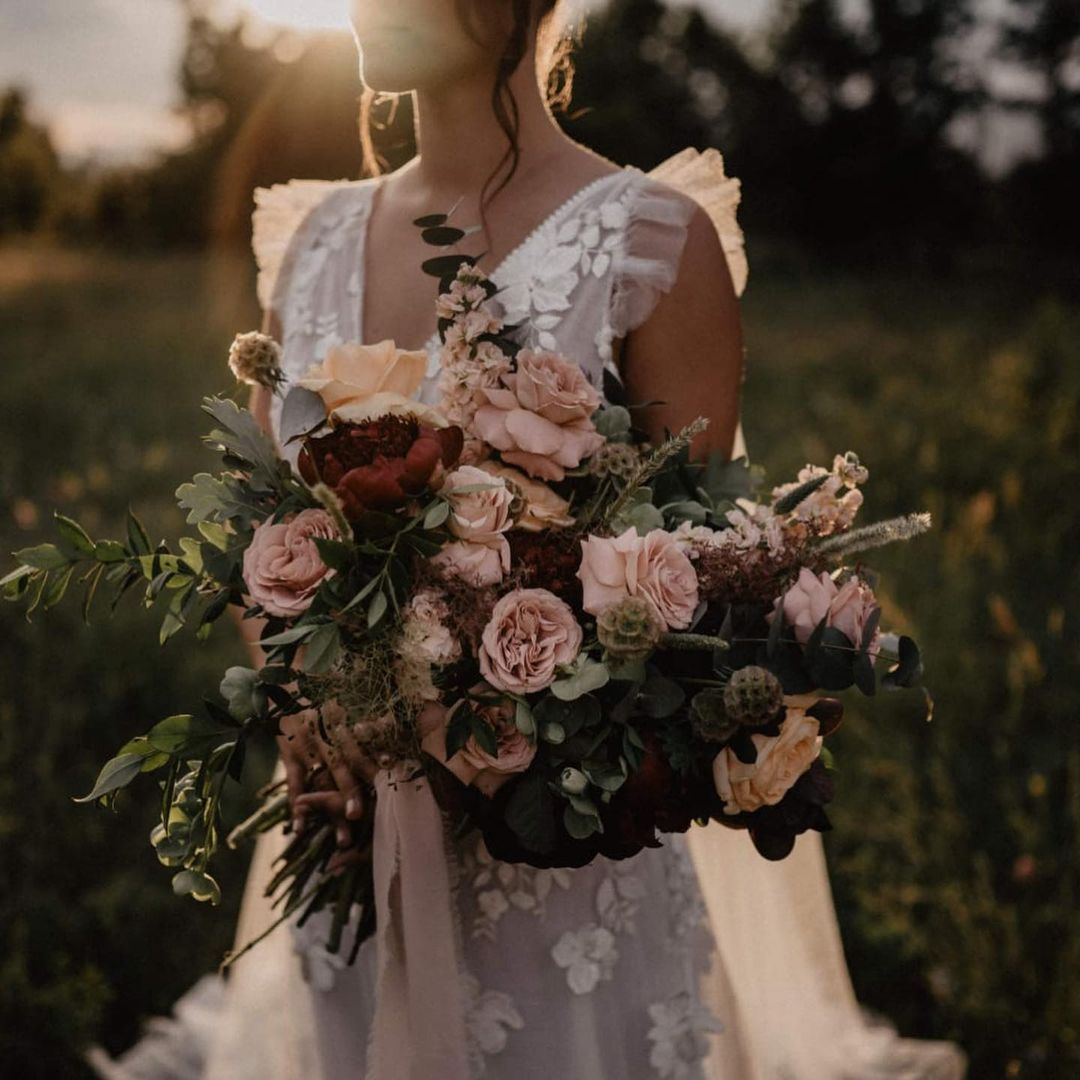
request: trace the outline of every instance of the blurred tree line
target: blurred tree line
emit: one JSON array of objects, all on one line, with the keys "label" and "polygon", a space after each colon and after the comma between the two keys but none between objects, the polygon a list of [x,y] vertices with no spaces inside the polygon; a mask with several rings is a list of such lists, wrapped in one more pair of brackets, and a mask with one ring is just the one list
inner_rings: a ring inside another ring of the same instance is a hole
[{"label": "blurred tree line", "polygon": [[[1008,0],[992,26],[976,0],[865,0],[855,8],[841,0],[781,0],[761,31],[741,36],[716,27],[694,8],[669,9],[661,0],[613,0],[592,17],[576,56],[575,101],[561,120],[570,133],[615,160],[648,168],[687,145],[720,147],[744,185],[744,221],[751,235],[782,238],[822,251],[946,260],[952,250],[985,239],[1074,250],[1080,242],[1080,217],[1073,191],[1080,168],[1080,6],[1073,0]],[[246,244],[253,187],[298,176],[336,178],[360,175],[355,49],[346,34],[318,36],[290,53],[278,40],[253,44],[243,26],[214,19],[212,0],[178,0],[188,8],[188,38],[180,72],[181,110],[193,130],[190,145],[141,168],[116,169],[66,185],[45,131],[28,120],[21,95],[9,91],[0,120],[0,233],[52,226],[64,234],[131,243],[200,245],[212,238]],[[1026,115],[1037,128],[1042,153],[998,178],[990,178],[956,132],[977,129],[991,111]],[[407,102],[376,134],[387,158],[393,165],[411,154],[411,124]],[[1009,65],[1028,93],[994,90],[993,66]]]}]

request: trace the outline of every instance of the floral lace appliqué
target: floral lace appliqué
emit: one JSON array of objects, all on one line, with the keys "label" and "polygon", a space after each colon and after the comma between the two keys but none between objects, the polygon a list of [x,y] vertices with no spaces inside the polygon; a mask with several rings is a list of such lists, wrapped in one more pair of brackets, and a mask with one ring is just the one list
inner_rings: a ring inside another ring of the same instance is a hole
[{"label": "floral lace appliqu\u00e9", "polygon": [[464,976],[463,987],[467,1003],[466,1025],[468,1038],[475,1060],[479,1054],[488,1056],[501,1053],[505,1049],[512,1031],[523,1030],[525,1023],[512,998],[506,993],[491,990],[483,991],[478,981],[473,976]]},{"label": "floral lace appliqu\u00e9", "polygon": [[650,1063],[663,1080],[693,1080],[701,1075],[700,1066],[709,1052],[709,1035],[722,1032],[723,1028],[715,1016],[692,995],[681,992],[664,1001],[650,1006],[648,1010],[652,1025],[647,1036],[651,1044]]},{"label": "floral lace appliqu\u00e9", "polygon": [[530,913],[540,919],[544,917],[547,899],[554,888],[569,889],[572,880],[570,871],[565,869],[536,869],[523,864],[515,865],[499,862],[493,859],[481,840],[462,857],[462,873],[470,882],[477,908],[472,925],[472,936],[495,941],[498,923],[505,914],[513,909]]},{"label": "floral lace appliqu\u00e9", "polygon": [[572,298],[582,279],[591,276],[600,280],[608,274],[630,219],[629,207],[635,193],[629,186],[598,205],[585,202],[580,210],[548,229],[543,229],[520,248],[519,257],[511,257],[497,277],[501,290],[499,296],[508,323],[526,322],[529,327],[529,346],[558,351],[559,345],[555,332],[572,305]]},{"label": "floral lace appliqu\u00e9", "polygon": [[572,992],[579,995],[590,993],[600,982],[611,980],[618,957],[615,935],[608,929],[592,924],[576,931],[566,931],[552,949],[552,956],[558,967],[566,969],[567,983]]}]

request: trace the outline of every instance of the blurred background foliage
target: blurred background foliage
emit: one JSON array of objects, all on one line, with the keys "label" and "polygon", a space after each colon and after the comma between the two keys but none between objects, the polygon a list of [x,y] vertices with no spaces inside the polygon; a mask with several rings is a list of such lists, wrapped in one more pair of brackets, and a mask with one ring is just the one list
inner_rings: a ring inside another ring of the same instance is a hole
[{"label": "blurred background foliage", "polygon": [[[1076,642],[1080,592],[1080,356],[1080,200],[1080,7],[1072,0],[1010,0],[997,52],[1029,73],[1038,95],[994,93],[966,44],[977,29],[975,0],[865,0],[854,22],[838,0],[784,0],[756,36],[726,34],[694,11],[649,0],[616,0],[594,15],[578,52],[574,102],[562,121],[574,136],[617,160],[647,168],[687,145],[719,147],[742,184],[752,279],[743,304],[748,355],[745,413],[750,448],[775,480],[851,446],[871,467],[867,517],[929,508],[938,526],[927,539],[878,555],[891,623],[920,637],[936,716],[928,725],[917,694],[880,701],[872,723],[854,701],[836,749],[842,791],[827,844],[846,947],[860,998],[912,1035],[958,1038],[972,1056],[972,1077],[1072,1078],[1080,1074],[1080,663]],[[256,324],[249,236],[252,188],[296,176],[358,176],[356,59],[347,36],[315,36],[284,55],[192,2],[180,84],[191,144],[143,166],[97,170],[64,166],[18,88],[0,92],[0,336],[6,421],[0,428],[0,551],[47,539],[54,506],[103,536],[119,531],[130,503],[158,536],[179,529],[172,489],[211,460],[201,445],[200,394],[232,391],[222,352],[235,329]],[[139,829],[155,812],[148,786],[114,816],[70,803],[90,785],[96,766],[137,728],[194,706],[225,664],[243,660],[239,641],[223,625],[203,647],[181,637],[159,651],[153,619],[129,596],[112,622],[101,612],[91,633],[70,604],[27,623],[13,606],[0,607],[0,952],[0,1071],[16,1077],[86,1077],[80,1054],[93,1041],[121,1050],[229,947],[244,869],[238,857],[216,912],[177,902]],[[1029,115],[1039,126],[1041,153],[991,177],[955,135],[989,108]],[[412,153],[409,109],[380,109],[379,146],[391,166]],[[254,786],[269,760],[247,770]]]}]

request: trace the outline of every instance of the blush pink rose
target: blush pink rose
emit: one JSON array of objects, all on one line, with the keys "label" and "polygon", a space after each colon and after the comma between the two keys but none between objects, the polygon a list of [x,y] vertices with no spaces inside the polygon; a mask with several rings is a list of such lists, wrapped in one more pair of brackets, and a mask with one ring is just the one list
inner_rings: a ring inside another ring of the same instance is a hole
[{"label": "blush pink rose", "polygon": [[492,686],[507,693],[528,694],[544,689],[554,681],[559,666],[573,661],[579,652],[583,639],[583,632],[568,604],[546,589],[516,589],[500,599],[493,608],[491,617],[482,634],[479,658],[481,673]]},{"label": "blush pink rose", "polygon": [[[861,645],[864,629],[874,609],[878,606],[872,589],[858,578],[852,577],[839,587],[826,571],[816,576],[808,568],[802,567],[797,582],[774,604],[774,612],[782,609],[786,623],[793,627],[796,640],[801,644],[806,644],[819,622],[825,617],[826,624],[843,632],[856,648]],[[876,655],[879,648],[880,631],[875,630],[869,649],[870,655]]]},{"label": "blush pink rose", "polygon": [[802,708],[788,706],[779,736],[751,735],[758,756],[754,764],[744,764],[729,747],[725,747],[713,761],[713,774],[716,791],[724,803],[724,813],[730,815],[757,810],[764,806],[777,804],[819,756],[822,742],[818,720],[809,717]]},{"label": "blush pink rose", "polygon": [[324,509],[311,508],[287,516],[278,523],[263,522],[256,526],[253,538],[243,557],[243,577],[250,597],[270,615],[289,618],[302,615],[310,605],[321,582],[335,572],[323,563],[314,539],[340,540],[340,535],[332,518]]},{"label": "blush pink rose", "polygon": [[668,629],[681,630],[689,627],[699,602],[698,581],[691,561],[676,538],[662,529],[653,530],[641,538],[632,526],[616,538],[588,536],[582,543],[582,561],[577,575],[583,585],[583,608],[592,615],[599,615],[609,606],[629,596],[641,597],[652,602]]},{"label": "blush pink rose", "polygon": [[509,544],[505,537],[499,536],[490,543],[475,543],[467,541],[456,541],[446,544],[431,560],[432,564],[452,575],[479,587],[498,584],[510,570],[511,553]]},{"label": "blush pink rose", "polygon": [[517,370],[502,376],[500,387],[479,389],[478,394],[486,402],[477,409],[473,421],[474,433],[499,452],[506,463],[517,466],[533,477],[551,481],[564,479],[566,468],[572,468],[597,451],[604,441],[593,425],[591,417],[601,403],[600,395],[589,383],[580,367],[552,353],[523,350],[517,357]]},{"label": "blush pink rose", "polygon": [[[538,750],[517,727],[514,721],[515,706],[513,700],[501,698],[497,701],[484,702],[473,699],[471,703],[474,711],[495,730],[498,748],[497,753],[492,755],[483,750],[472,736],[452,759],[446,760],[446,730],[456,711],[465,706],[464,698],[448,710],[440,705],[429,706],[421,714],[419,721],[423,749],[445,765],[463,783],[474,786],[489,798],[514,775],[527,771]],[[491,698],[498,693],[484,682],[472,688],[472,695]]]}]

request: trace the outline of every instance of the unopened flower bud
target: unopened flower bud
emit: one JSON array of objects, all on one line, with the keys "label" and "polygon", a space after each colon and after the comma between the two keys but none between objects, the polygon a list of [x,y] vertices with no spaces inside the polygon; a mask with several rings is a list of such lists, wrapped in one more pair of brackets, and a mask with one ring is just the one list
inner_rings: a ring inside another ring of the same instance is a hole
[{"label": "unopened flower bud", "polygon": [[560,776],[560,786],[565,793],[577,796],[583,794],[588,786],[588,779],[582,771],[569,766],[564,768]]}]

